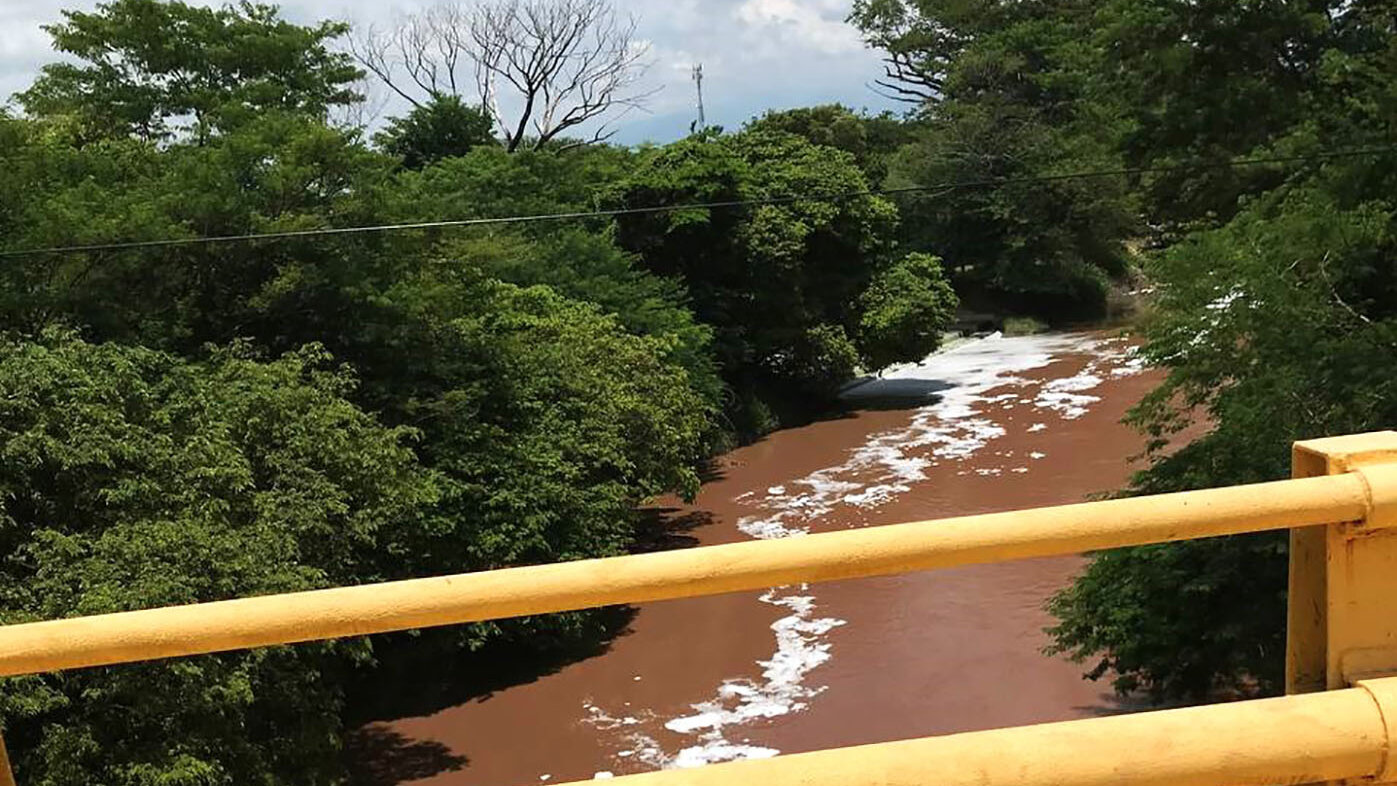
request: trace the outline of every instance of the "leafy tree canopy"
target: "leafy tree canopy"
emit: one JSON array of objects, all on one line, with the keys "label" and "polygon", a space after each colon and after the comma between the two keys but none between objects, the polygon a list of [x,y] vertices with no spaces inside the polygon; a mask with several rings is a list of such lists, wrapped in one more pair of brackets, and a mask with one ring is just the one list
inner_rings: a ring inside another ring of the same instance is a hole
[{"label": "leafy tree canopy", "polygon": [[[1261,168],[1235,180],[1225,209],[1191,197],[1186,183],[1169,190],[1183,198],[1160,214],[1204,227],[1162,251],[1149,267],[1161,290],[1156,317],[1145,324],[1145,356],[1168,372],[1165,383],[1136,408],[1131,419],[1153,439],[1150,465],[1133,483],[1138,491],[1157,492],[1277,479],[1288,475],[1289,445],[1297,439],[1391,428],[1397,418],[1392,387],[1397,286],[1393,271],[1397,156],[1390,154]],[[1055,601],[1057,648],[1120,674],[1122,687],[1141,686],[1160,698],[1201,697],[1236,691],[1278,692],[1282,686],[1287,546],[1284,537],[1263,535],[1135,549],[1099,556],[1078,584]],[[1156,106],[1181,101],[1190,123],[1216,130],[1198,137],[1234,154],[1256,144],[1290,156],[1323,153],[1392,140],[1397,56],[1390,6],[1378,3],[1275,4],[1245,6],[1188,20],[1207,29],[1207,45],[1183,46],[1177,33],[1151,45],[1155,57],[1207,57],[1211,96],[1196,105],[1185,80],[1157,84]],[[1190,423],[1206,424],[1204,435],[1178,447],[1171,442]],[[1160,143],[1156,154],[1172,155],[1173,143]],[[1235,59],[1213,54],[1231,47],[1239,49]]]},{"label": "leafy tree canopy", "polygon": [[[380,577],[385,543],[406,538],[441,494],[433,475],[421,467],[411,448],[412,431],[385,426],[350,402],[355,380],[315,347],[270,362],[255,360],[243,345],[216,351],[201,361],[188,361],[147,349],[84,342],[57,328],[34,338],[11,336],[0,340],[0,439],[6,458],[1,469],[0,538],[4,552],[0,615],[6,624],[356,583]],[[339,642],[7,680],[0,697],[7,739],[21,779],[39,784],[331,783],[341,696],[332,674],[370,653],[363,642]]]},{"label": "leafy tree canopy", "polygon": [[[709,420],[717,397],[704,328],[684,309],[680,287],[636,270],[603,232],[361,236],[18,257],[0,279],[5,324],[38,332],[55,320],[76,324],[104,349],[206,368],[204,345],[235,342],[272,357],[317,343],[354,368],[361,383],[337,387],[346,405],[419,436],[401,449],[430,484],[416,505],[361,539],[307,538],[304,548],[336,549],[324,565],[297,551],[259,567],[307,570],[306,582],[345,584],[622,553],[636,539],[636,504],[663,492],[691,493],[714,432]],[[204,141],[155,145],[125,137],[74,146],[67,126],[46,120],[0,120],[3,193],[15,197],[0,209],[8,247],[385,223],[434,187],[440,210],[513,211],[529,207],[511,200],[574,198],[559,188],[546,198],[504,188],[485,172],[460,183],[437,171],[401,172],[393,159],[366,149],[354,136],[301,116],[269,114]],[[169,665],[184,676],[143,704],[137,686],[162,672],[134,672],[121,691],[91,693],[91,716],[38,714],[15,748],[47,751],[24,759],[24,777],[43,783],[89,783],[88,772],[116,772],[130,756],[134,775],[111,776],[111,783],[327,783],[339,776],[328,762],[340,720],[340,676],[352,659],[281,662],[282,655],[259,653],[280,676],[261,678],[258,665]],[[225,579],[198,566],[240,548],[251,560],[262,547],[235,541],[215,547],[195,544],[183,561],[162,563],[166,583],[199,587],[206,578],[230,596],[298,587],[294,583]],[[451,630],[451,646],[481,647],[510,635],[536,642],[575,634],[591,624],[584,614]],[[610,165],[604,151],[580,151],[563,163],[524,153],[511,164],[541,180]],[[371,461],[367,448],[340,437],[296,448],[320,460]],[[141,497],[184,499],[198,496],[164,475],[140,481]],[[220,753],[208,747],[240,723],[262,723],[267,734],[242,734],[247,747]],[[193,726],[207,713],[208,736],[175,751],[175,724]],[[110,715],[134,706],[153,720],[124,727],[119,747]],[[21,726],[35,700],[17,693],[15,709],[0,708],[8,728]],[[225,491],[241,510],[258,511],[252,486],[232,484]],[[268,679],[266,712],[284,713],[264,721],[262,705],[221,686],[236,680],[253,697]],[[143,387],[105,376],[91,386],[144,396]],[[86,567],[54,563],[53,580],[79,581]],[[124,595],[114,582],[111,602],[160,604],[166,598]],[[182,715],[161,704],[204,691]],[[57,446],[87,433],[78,422],[50,440]],[[367,501],[343,498],[344,516],[373,509]],[[121,464],[102,477],[118,484],[137,470]],[[260,422],[251,403],[228,423]],[[55,492],[97,501],[101,492],[63,488]],[[188,386],[171,389],[170,398],[205,395]],[[497,152],[484,147],[468,155],[490,163]],[[92,557],[93,564],[125,557],[109,550]],[[388,638],[379,647],[413,646],[411,639]],[[279,511],[268,510],[266,527],[282,527]],[[314,745],[295,748],[300,734],[315,735]],[[40,402],[67,412],[66,399]],[[320,504],[307,496],[307,517]],[[36,411],[39,422],[63,423]]]},{"label": "leafy tree canopy", "polygon": [[768,112],[744,125],[746,131],[776,131],[797,134],[813,144],[838,149],[851,154],[872,187],[881,186],[887,175],[889,156],[914,136],[914,126],[890,113],[876,115],[860,114],[838,103],[812,107]]},{"label": "leafy tree canopy", "polygon": [[[1396,421],[1397,280],[1392,271],[1394,207],[1385,197],[1346,205],[1330,190],[1345,176],[1336,171],[1314,183],[1258,201],[1223,228],[1192,237],[1162,256],[1150,269],[1165,287],[1158,317],[1147,328],[1146,357],[1169,370],[1166,381],[1133,411],[1132,421],[1155,439],[1153,464],[1135,480],[1138,492],[1160,492],[1279,479],[1288,475],[1289,446],[1294,440],[1386,428]],[[1159,698],[1196,697],[1242,688],[1270,693],[1283,689],[1287,560],[1285,536],[1271,534],[1130,549],[1097,557],[1083,578],[1054,601],[1057,648],[1095,664],[1094,673],[1117,672],[1121,688],[1145,688]],[[1214,424],[1209,431],[1179,450],[1167,450],[1170,436],[1199,418]]]},{"label": "leafy tree canopy", "polygon": [[[1098,89],[1090,76],[1103,54],[1085,33],[1094,12],[1090,3],[943,2],[939,0],[864,0],[855,4],[850,20],[861,27],[867,39],[887,52],[891,88],[919,101],[916,135],[890,161],[887,185],[927,189],[898,198],[904,219],[903,242],[909,249],[934,253],[946,260],[958,289],[973,304],[1060,320],[1099,316],[1104,312],[1108,279],[1126,272],[1129,260],[1123,242],[1137,230],[1134,206],[1124,179],[1051,180],[1065,173],[1121,168],[1119,141],[1128,126],[1109,94]],[[948,191],[943,185],[979,184]]]},{"label": "leafy tree canopy", "polygon": [[418,169],[446,158],[463,156],[476,147],[498,144],[493,135],[494,120],[486,109],[466,105],[458,96],[442,95],[414,108],[405,116],[390,119],[386,128],[375,135],[374,140],[384,152],[402,158],[404,166],[410,169]]},{"label": "leafy tree canopy", "polygon": [[913,254],[875,275],[860,297],[861,314],[857,341],[862,351],[861,361],[865,368],[879,369],[900,362],[921,360],[939,345],[942,332],[953,319],[958,300],[945,275],[939,259],[923,254]]},{"label": "leafy tree canopy", "polygon": [[[889,184],[1025,178],[1133,166],[1159,169],[1130,176],[995,185],[946,198],[916,197],[903,202],[907,246],[942,254],[962,295],[1018,305],[1089,303],[1124,260],[1123,240],[1158,249],[1145,264],[1160,294],[1143,329],[1145,357],[1168,374],[1163,385],[1136,408],[1130,419],[1151,438],[1149,465],[1131,484],[1135,492],[1171,491],[1285,477],[1290,443],[1295,439],[1392,427],[1392,284],[1394,155],[1247,167],[1224,165],[1241,156],[1321,156],[1348,149],[1391,145],[1397,90],[1397,49],[1391,3],[1332,0],[1262,3],[1136,1],[1039,3],[1002,0],[859,0],[850,19],[888,56],[888,89],[916,100],[926,131],[893,161]],[[1280,689],[1286,565],[1284,538],[1259,536],[1154,546],[1099,555],[1077,585],[1054,600],[1056,649],[1091,663],[1093,676],[1115,673],[1121,688],[1146,690],[1161,699]],[[1175,445],[1190,424],[1205,434]]]},{"label": "leafy tree canopy", "polygon": [[624,216],[617,221],[617,238],[621,246],[637,254],[651,272],[685,280],[698,318],[714,327],[716,357],[734,396],[728,410],[740,432],[759,433],[771,427],[766,410],[774,405],[778,415],[796,400],[821,401],[851,375],[859,358],[860,297],[874,275],[890,263],[897,212],[887,200],[866,195],[836,200],[787,201],[791,196],[860,194],[869,188],[851,154],[813,144],[791,133],[758,129],[730,135],[704,134],[650,152],[618,189],[615,205],[630,207],[774,198],[782,202],[738,209],[706,208]]},{"label": "leafy tree canopy", "polygon": [[361,100],[349,86],[362,76],[348,55],[329,49],[330,42],[349,31],[345,23],[326,22],[308,28],[284,21],[275,6],[244,1],[214,10],[173,0],[111,0],[92,12],[64,11],[65,22],[47,27],[55,48],[78,61],[47,64],[34,84],[16,97],[30,116],[67,117],[79,126],[84,140],[122,134],[157,141],[187,131],[199,138],[267,111],[289,112],[322,118],[329,109]]}]

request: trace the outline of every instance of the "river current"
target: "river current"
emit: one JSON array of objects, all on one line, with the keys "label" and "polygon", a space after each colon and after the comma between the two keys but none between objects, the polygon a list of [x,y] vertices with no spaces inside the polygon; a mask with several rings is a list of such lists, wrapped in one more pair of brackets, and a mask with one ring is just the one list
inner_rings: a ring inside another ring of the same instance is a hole
[{"label": "river current", "polygon": [[[379,768],[375,783],[429,783],[444,786],[509,786],[588,779],[952,732],[1093,716],[1122,710],[1107,686],[1082,679],[1083,667],[1042,653],[1051,620],[1041,607],[1084,565],[1080,557],[1062,557],[647,604],[602,654],[427,716],[382,721],[367,730],[450,752],[450,765],[393,773]],[[1080,333],[970,340],[845,389],[849,415],[781,432],[724,456],[692,505],[669,500],[655,514],[693,545],[803,536],[812,533],[1079,501],[1124,485],[1142,441],[1118,420],[1154,383],[1126,341],[1106,334]]]}]

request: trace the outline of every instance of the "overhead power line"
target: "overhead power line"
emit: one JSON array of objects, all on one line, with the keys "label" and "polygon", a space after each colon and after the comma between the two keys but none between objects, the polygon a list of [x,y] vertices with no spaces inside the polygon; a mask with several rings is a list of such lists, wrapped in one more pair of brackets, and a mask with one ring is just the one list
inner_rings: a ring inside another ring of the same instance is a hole
[{"label": "overhead power line", "polygon": [[1171,172],[1319,161],[1370,156],[1397,152],[1397,145],[1377,148],[1365,148],[1305,155],[1262,157],[1175,165],[1082,171],[1057,174],[947,182],[936,184],[820,194],[813,193],[761,198],[542,214],[432,221],[241,234],[0,250],[0,258],[40,255],[173,247],[350,235],[445,228],[532,223],[666,213],[686,210],[735,208],[810,202],[833,202],[872,196],[891,196],[914,193],[932,193],[935,197],[963,189]]}]

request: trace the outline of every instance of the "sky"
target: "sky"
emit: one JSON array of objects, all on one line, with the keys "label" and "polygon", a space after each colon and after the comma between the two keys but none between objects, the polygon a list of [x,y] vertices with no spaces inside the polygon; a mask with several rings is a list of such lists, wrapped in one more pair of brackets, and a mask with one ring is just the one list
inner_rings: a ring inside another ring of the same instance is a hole
[{"label": "sky", "polygon": [[[878,54],[863,47],[858,31],[844,22],[851,0],[615,0],[618,11],[636,16],[637,36],[649,44],[651,65],[645,77],[646,88],[658,88],[645,113],[633,112],[616,124],[618,142],[632,144],[648,141],[664,142],[683,136],[696,117],[692,65],[702,62],[707,122],[733,129],[762,111],[834,102],[877,111],[896,107],[867,87],[880,72]],[[6,98],[30,84],[40,65],[56,58],[40,25],[59,19],[61,8],[92,9],[98,0],[0,0],[0,96]],[[427,6],[433,0],[281,0],[285,17],[306,24],[328,18],[347,20],[357,25],[391,25],[395,18]],[[401,110],[384,93],[376,103],[386,115]],[[221,5],[220,0],[185,0],[194,4]]]}]

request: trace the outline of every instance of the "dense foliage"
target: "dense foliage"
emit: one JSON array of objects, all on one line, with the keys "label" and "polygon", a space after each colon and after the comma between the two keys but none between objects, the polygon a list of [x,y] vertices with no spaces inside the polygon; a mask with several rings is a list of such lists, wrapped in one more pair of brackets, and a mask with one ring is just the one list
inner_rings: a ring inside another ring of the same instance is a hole
[{"label": "dense foliage", "polygon": [[374,140],[383,151],[402,158],[404,167],[418,169],[448,158],[463,156],[475,148],[493,145],[495,141],[492,134],[494,122],[490,114],[481,108],[466,105],[458,96],[437,96],[423,105],[415,107],[405,116],[390,118],[385,128],[374,136]]},{"label": "dense foliage", "polygon": [[[944,143],[933,136],[916,166],[974,159],[941,154],[937,145],[993,153],[982,161],[1051,175],[1060,160],[1073,169],[1144,167],[1132,177],[987,189],[982,210],[964,211],[975,197],[946,207],[952,222],[973,222],[969,238],[992,238],[986,262],[971,249],[944,253],[951,264],[974,263],[976,278],[1013,291],[1034,292],[1011,281],[1026,269],[1021,261],[987,278],[979,273],[1023,253],[1079,271],[1111,271],[1116,250],[1099,240],[1128,237],[1114,188],[1127,187],[1145,222],[1138,239],[1158,249],[1146,266],[1159,294],[1143,329],[1145,358],[1168,372],[1164,384],[1134,410],[1130,419],[1151,438],[1150,464],[1133,483],[1134,491],[1158,492],[1280,478],[1287,474],[1289,444],[1299,438],[1389,428],[1397,421],[1393,386],[1394,285],[1394,153],[1328,156],[1348,150],[1391,146],[1397,94],[1397,23],[1391,3],[1334,1],[1255,3],[1120,0],[1106,3],[942,2],[938,0],[861,0],[853,16],[870,40],[888,50],[896,85],[919,92],[932,127],[952,129]],[[1098,555],[1082,579],[1053,601],[1055,648],[1092,663],[1092,673],[1164,699],[1278,690],[1283,661],[1286,555],[1284,537],[1257,536],[1138,548]],[[1314,157],[1288,164],[1229,166],[1238,157]],[[955,239],[954,224],[933,222],[928,248]],[[1204,433],[1195,439],[1180,433],[1192,424]]]},{"label": "dense foliage", "polygon": [[890,159],[887,186],[922,188],[900,198],[907,246],[945,258],[958,291],[973,304],[1062,321],[1103,316],[1110,279],[1125,274],[1130,260],[1123,245],[1136,231],[1137,218],[1127,186],[1121,179],[1055,179],[1068,173],[1118,169],[1123,163],[1117,140],[1126,125],[1080,67],[1095,51],[1080,37],[1082,20],[1091,16],[1094,3],[1043,3],[859,0],[851,17],[871,43],[887,51],[893,73],[904,75],[889,86],[918,98],[913,138]]},{"label": "dense foliage", "polygon": [[47,27],[56,49],[78,60],[48,64],[37,81],[17,98],[29,114],[67,117],[85,138],[110,134],[135,135],[148,140],[165,138],[181,130],[183,122],[200,139],[218,129],[273,109],[323,116],[329,108],[354,102],[360,97],[348,86],[361,76],[348,55],[332,51],[327,44],[349,30],[345,23],[327,22],[314,27],[301,27],[280,19],[276,7],[245,1],[215,10],[165,0],[113,0],[94,13],[64,11],[65,22]]},{"label": "dense foliage", "polygon": [[[683,286],[639,271],[600,226],[555,232],[372,235],[28,256],[11,259],[0,276],[0,313],[10,334],[0,361],[5,423],[8,592],[0,604],[7,622],[622,553],[636,539],[635,505],[662,492],[693,493],[705,453],[720,435],[710,421],[721,389],[708,353],[709,332],[685,308]],[[223,37],[275,33],[277,44],[314,50],[270,62],[266,84],[304,83],[328,28],[297,28],[261,6],[209,12],[176,4],[119,2],[71,19],[98,52],[122,48],[129,73],[92,63],[90,72],[123,81],[111,93],[75,87],[61,105],[26,102],[27,118],[0,118],[0,233],[7,248],[220,235],[548,210],[588,199],[624,154],[605,150],[509,157],[477,138],[458,149],[423,151],[404,122],[390,128],[386,155],[366,147],[359,134],[326,125],[324,100],[257,105],[247,64],[213,58]],[[5,685],[0,708],[20,778],[50,784],[334,783],[342,778],[337,751],[343,677],[374,660],[365,643],[343,643],[25,679]],[[180,81],[133,56],[141,23],[210,58],[194,66],[211,85],[194,108],[177,95],[148,98],[137,119],[125,98]],[[461,627],[454,646],[478,648],[512,635],[541,642],[589,629],[585,614]],[[192,134],[165,123],[193,114]],[[38,83],[52,92],[55,68]]]},{"label": "dense foliage", "polygon": [[925,254],[913,254],[876,273],[860,298],[861,313],[856,334],[863,365],[868,368],[880,368],[926,356],[929,347],[935,346],[945,325],[952,320],[957,298],[942,270],[939,259]]},{"label": "dense foliage", "polygon": [[838,103],[811,107],[768,112],[746,124],[746,131],[776,131],[794,134],[802,137],[812,144],[837,149],[851,154],[871,187],[877,188],[883,185],[888,173],[889,159],[903,146],[915,137],[919,125],[888,113],[873,115],[858,113]]},{"label": "dense foliage", "polygon": [[[1151,270],[1164,286],[1159,315],[1146,329],[1148,358],[1168,370],[1167,381],[1134,411],[1133,420],[1157,439],[1154,463],[1135,483],[1143,491],[1160,491],[1285,477],[1290,443],[1296,439],[1390,428],[1397,420],[1393,383],[1397,298],[1393,269],[1397,156],[1389,153],[1246,173],[1226,183],[1174,178],[1151,184],[1154,194],[1177,194],[1161,218],[1218,224],[1181,240],[1158,258]],[[1201,696],[1220,690],[1279,691],[1283,672],[1286,544],[1279,536],[1255,536],[1179,546],[1154,547],[1100,557],[1076,588],[1057,599],[1059,647],[1122,672],[1125,685],[1142,684],[1158,696]],[[1231,31],[1245,46],[1287,51],[1287,77],[1257,74],[1262,55],[1219,64],[1214,99],[1204,112],[1212,126],[1237,129],[1231,136],[1206,140],[1236,154],[1263,149],[1304,155],[1393,140],[1392,111],[1397,93],[1397,52],[1391,7],[1372,3],[1332,4],[1300,11],[1286,5],[1208,23],[1215,38]],[[1175,451],[1165,441],[1186,423],[1202,419],[1211,425],[1206,435]],[[1263,123],[1238,123],[1228,118],[1264,106]],[[1217,189],[1230,187],[1246,197],[1219,206]],[[1161,604],[1157,598],[1188,597],[1189,603]],[[1162,144],[1159,156],[1182,154]],[[1259,127],[1269,132],[1264,141],[1252,136]]]},{"label": "dense foliage", "polygon": [[[57,328],[31,338],[13,336],[0,340],[0,420],[3,562],[0,620],[11,623],[355,583],[379,578],[393,544],[411,540],[428,522],[421,514],[440,495],[436,480],[414,457],[411,430],[387,427],[349,401],[355,380],[314,347],[270,361],[255,360],[245,344],[215,351],[195,362],[139,347],[89,344]],[[368,655],[367,643],[350,641],[10,680],[0,694],[6,734],[22,777],[35,784],[116,784],[274,782],[324,783],[323,763],[338,731],[336,710],[343,700],[332,676],[336,669]]]},{"label": "dense foliage", "polygon": [[[5,451],[0,619],[22,621],[624,553],[637,541],[637,505],[662,494],[692,495],[713,449],[778,424],[771,416],[730,420],[799,397],[806,413],[822,406],[855,369],[917,358],[935,347],[956,303],[935,258],[894,254],[895,207],[865,196],[844,202],[778,202],[766,207],[655,214],[655,222],[569,221],[391,233],[357,233],[15,255],[0,270],[0,450]],[[0,249],[15,250],[580,211],[715,196],[758,198],[868,188],[856,157],[777,130],[704,136],[648,151],[562,144],[511,152],[493,140],[485,113],[441,96],[373,134],[329,122],[329,110],[352,104],[358,71],[332,47],[344,25],[295,26],[272,7],[245,3],[213,10],[164,0],[114,0],[49,28],[66,60],[49,66],[18,99],[23,115],[0,114]],[[33,677],[0,685],[0,720],[25,783],[143,786],[340,783],[345,691],[384,658],[427,648],[445,658],[505,645],[540,648],[603,629],[595,615],[576,614],[454,628],[437,635],[387,637]],[[743,305],[742,287],[761,296],[759,312]]]},{"label": "dense foliage", "polygon": [[[771,417],[786,418],[827,397],[852,374],[861,356],[879,361],[872,369],[894,362],[917,360],[936,348],[956,301],[935,261],[901,267],[902,278],[916,280],[930,300],[913,309],[895,310],[880,302],[878,346],[864,352],[862,324],[869,284],[895,260],[892,240],[898,213],[889,201],[867,194],[868,185],[852,154],[815,145],[792,133],[755,128],[733,135],[702,134],[644,155],[634,173],[621,183],[615,203],[624,209],[663,204],[698,204],[752,200],[769,202],[746,209],[702,208],[621,216],[617,222],[617,240],[655,274],[685,281],[697,316],[714,327],[715,354],[735,399],[729,409],[738,432],[755,435],[772,427]],[[840,195],[838,200],[802,200],[797,197]],[[888,341],[886,333],[898,333],[901,341]]]}]

